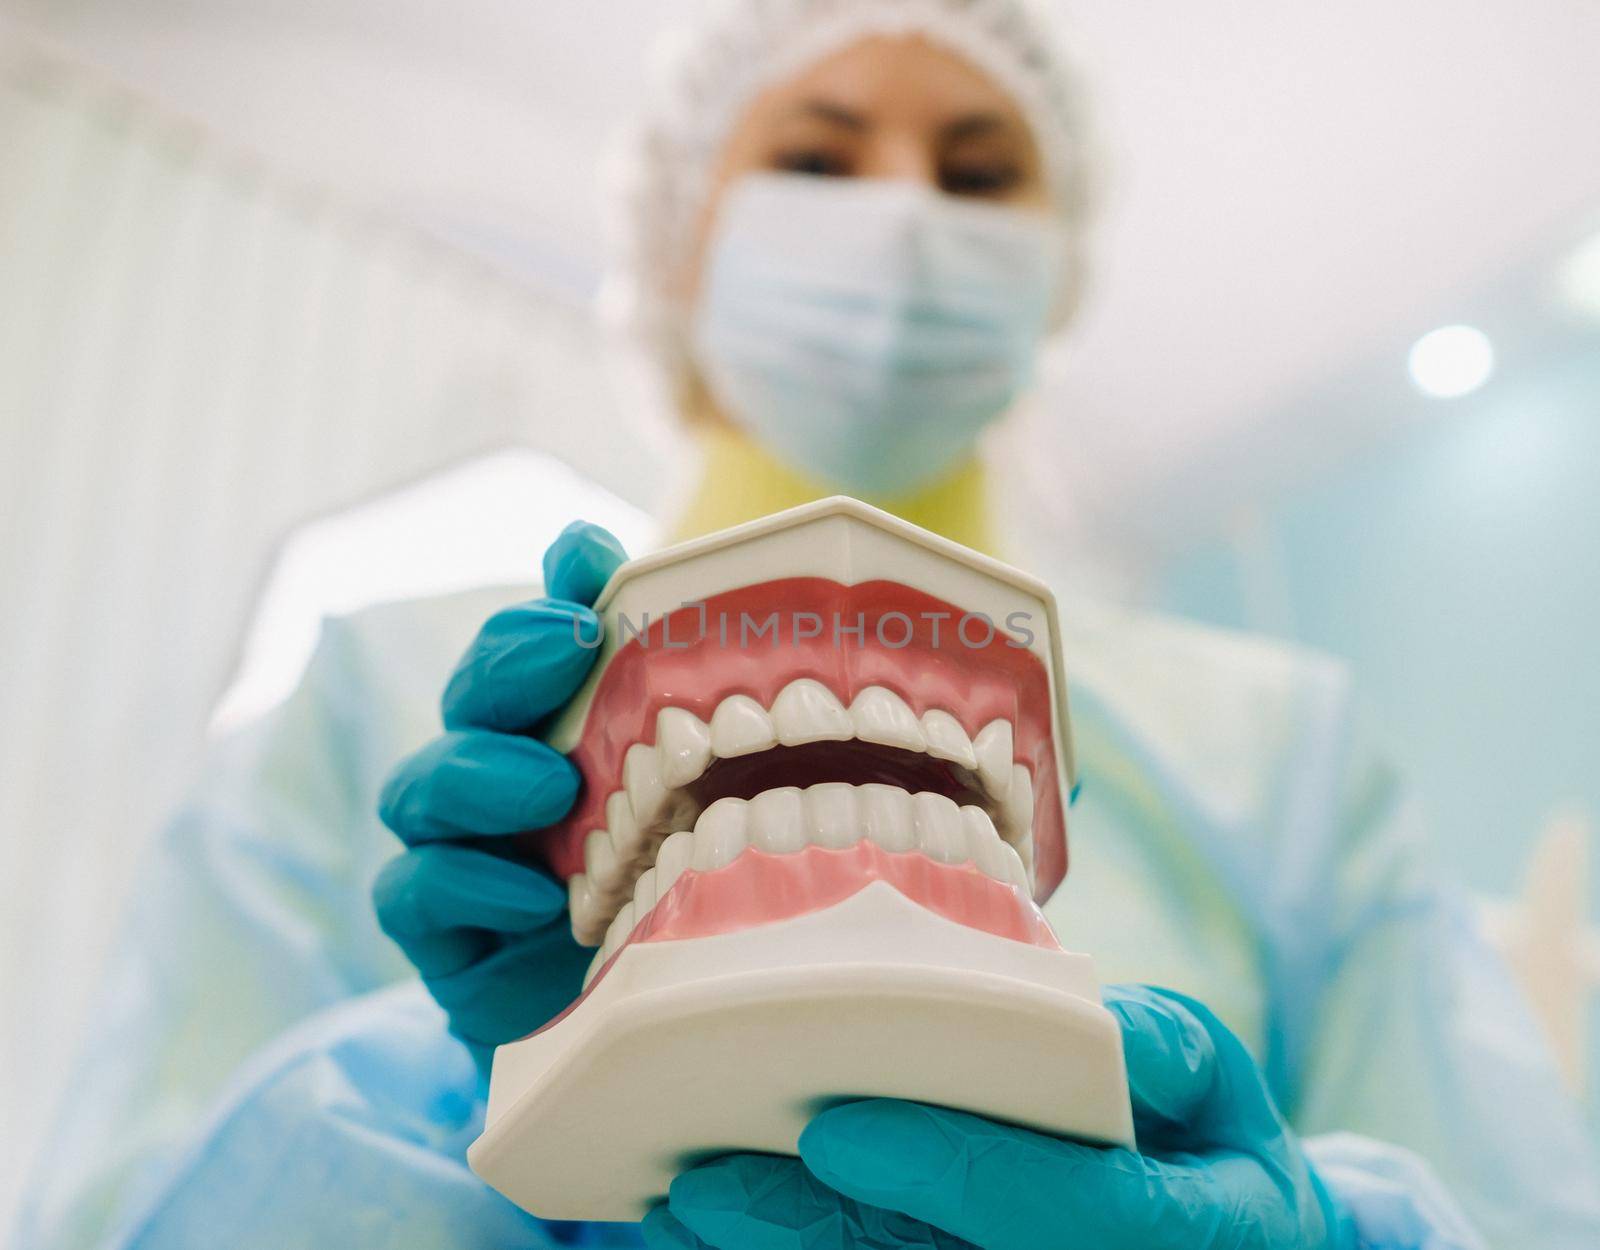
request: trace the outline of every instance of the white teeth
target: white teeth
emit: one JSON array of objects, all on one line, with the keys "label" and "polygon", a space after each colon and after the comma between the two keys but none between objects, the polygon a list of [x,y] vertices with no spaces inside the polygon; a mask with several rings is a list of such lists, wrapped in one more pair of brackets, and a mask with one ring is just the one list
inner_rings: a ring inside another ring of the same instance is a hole
[{"label": "white teeth", "polygon": [[[606,830],[596,830],[588,834],[584,844],[585,875],[590,892],[591,908],[587,916],[583,917],[584,931],[590,936],[579,940],[598,941],[604,930],[604,924],[622,898],[618,883],[620,872],[615,849]],[[579,916],[575,911],[573,921],[578,922]]]},{"label": "white teeth", "polygon": [[908,704],[895,693],[882,686],[870,686],[859,692],[853,701],[850,710],[856,737],[861,740],[918,752],[926,751],[927,742],[921,726]]},{"label": "white teeth", "polygon": [[583,910],[587,910],[593,897],[593,891],[590,886],[588,877],[585,872],[577,872],[568,881],[569,909],[575,913]]},{"label": "white teeth", "polygon": [[784,787],[763,792],[749,801],[745,814],[751,844],[761,850],[773,853],[791,853],[802,848],[806,841],[800,789],[793,787]]},{"label": "white teeth", "polygon": [[970,770],[978,768],[973,746],[965,731],[955,717],[941,709],[931,709],[922,716],[921,725],[927,745],[927,753],[932,757],[956,763]]},{"label": "white teeth", "polygon": [[886,850],[900,852],[913,850],[916,846],[916,833],[912,822],[910,793],[900,788],[873,782],[859,787],[857,804],[863,835]]},{"label": "white teeth", "polygon": [[680,831],[672,834],[663,842],[658,852],[655,865],[657,899],[664,898],[682,873],[689,867],[693,852],[695,837],[693,831]]},{"label": "white teeth", "polygon": [[587,835],[584,846],[585,873],[596,893],[604,891],[603,881],[613,875],[616,867],[616,854],[608,833],[604,830],[596,830]]},{"label": "white teeth", "polygon": [[736,798],[724,798],[715,802],[702,813],[695,826],[691,867],[698,871],[714,870],[731,862],[748,846],[746,830],[746,802]]},{"label": "white teeth", "polygon": [[1014,831],[1019,840],[1031,832],[1034,812],[1034,800],[1031,775],[1025,765],[1015,764],[1012,769],[1012,778],[1008,792],[1010,813],[1015,827]]},{"label": "white teeth", "polygon": [[957,805],[948,797],[928,792],[922,792],[913,796],[913,819],[919,847],[925,855],[941,862],[955,864],[964,862],[969,858],[966,838]]},{"label": "white teeth", "polygon": [[819,741],[846,741],[853,736],[854,728],[850,715],[832,691],[816,680],[804,678],[789,683],[779,694],[773,704],[771,712],[779,742],[787,746],[796,746]]},{"label": "white teeth", "polygon": [[1001,831],[1004,838],[1017,852],[1026,870],[1030,890],[1034,880],[1033,847],[1033,824],[1035,803],[1031,776],[1025,765],[1017,764],[1013,769],[1008,798],[1001,810]]},{"label": "white teeth", "polygon": [[[641,827],[635,817],[628,797],[622,790],[609,795],[605,807],[605,815],[617,861],[623,865],[632,866],[642,862],[647,852],[647,840]],[[590,874],[598,889],[604,888],[606,879]],[[630,885],[631,881],[621,883],[624,888]]]},{"label": "white teeth", "polygon": [[623,945],[631,933],[635,923],[635,911],[633,902],[625,903],[612,921],[607,930],[600,957],[602,962]]},{"label": "white teeth", "polygon": [[1004,719],[993,720],[981,730],[974,741],[979,777],[987,794],[997,802],[1003,803],[1007,797],[1011,783],[1014,751],[1012,725]]},{"label": "white teeth", "polygon": [[657,876],[653,867],[641,874],[635,885],[632,903],[636,917],[642,917],[654,907],[657,901]]},{"label": "white teeth", "polygon": [[969,858],[989,877],[1027,889],[1027,873],[1015,850],[1000,838],[989,816],[982,809],[968,804],[960,809]]},{"label": "white teeth", "polygon": [[[601,943],[606,958],[628,935],[618,924],[627,908],[633,917],[646,916],[687,869],[709,871],[730,863],[750,845],[772,854],[793,854],[808,845],[844,849],[866,839],[894,853],[919,850],[941,863],[973,863],[988,876],[1014,884],[1031,883],[1033,797],[1028,769],[1014,762],[1014,728],[1001,717],[990,722],[973,738],[951,712],[932,707],[918,717],[904,698],[880,684],[861,689],[847,708],[825,683],[801,677],[783,687],[768,710],[747,694],[723,698],[707,723],[685,708],[667,706],[657,712],[654,744],[635,743],[623,754],[621,786],[604,801],[606,828],[590,832],[584,844],[584,869],[568,882],[573,934],[584,944]],[[698,782],[717,759],[747,756],[777,747],[853,739],[927,755],[955,766],[956,776],[973,788],[973,805],[963,808],[943,795],[878,784],[823,783],[806,788],[777,787],[747,801],[726,797],[700,813]]]},{"label": "white teeth", "polygon": [[643,873],[635,884],[632,900],[613,916],[609,908],[599,912],[587,883],[586,874],[577,874],[569,883],[574,935],[581,944],[600,946],[585,975],[586,986],[631,932],[634,925],[664,898],[689,864],[695,836],[691,831],[680,831],[668,837],[660,846],[655,865]]},{"label": "white teeth", "polygon": [[1013,884],[1031,896],[1033,875],[1031,867],[1024,864],[1015,847],[1005,842],[1000,843],[1002,855],[1005,861],[1006,877]]},{"label": "white teeth", "polygon": [[771,716],[755,700],[745,695],[735,695],[721,701],[712,717],[710,732],[713,751],[718,757],[729,758],[767,750],[778,744]]},{"label": "white teeth", "polygon": [[[959,815],[968,858],[986,871],[1001,862],[989,854],[990,845],[1003,845],[990,817],[982,809],[972,805],[964,805],[959,808]],[[990,875],[1004,875],[991,872]]]},{"label": "white teeth", "polygon": [[809,787],[804,793],[804,838],[817,845],[842,849],[855,845],[863,836],[862,823],[858,814],[855,787],[842,783],[825,783]]},{"label": "white teeth", "polygon": [[623,776],[624,786],[636,820],[642,828],[648,828],[659,816],[665,804],[667,792],[660,770],[656,751],[650,747],[636,743],[628,749],[624,761]]},{"label": "white teeth", "polygon": [[692,713],[678,707],[664,707],[658,714],[656,732],[656,750],[658,766],[663,784],[670,789],[684,786],[698,779],[709,765],[712,755],[711,735],[708,726]]},{"label": "white teeth", "polygon": [[587,873],[579,872],[568,881],[569,907],[574,938],[583,945],[594,945],[601,941],[604,931],[604,916],[600,903],[590,885]]}]

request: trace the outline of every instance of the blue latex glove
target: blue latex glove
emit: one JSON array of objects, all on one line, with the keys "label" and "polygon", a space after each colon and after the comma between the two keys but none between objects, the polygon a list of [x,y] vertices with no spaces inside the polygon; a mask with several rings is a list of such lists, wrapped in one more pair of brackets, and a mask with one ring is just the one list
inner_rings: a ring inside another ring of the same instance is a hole
[{"label": "blue latex glove", "polygon": [[380,817],[411,848],[381,871],[372,891],[380,926],[400,946],[450,1020],[450,1027],[485,1065],[492,1047],[532,1032],[575,1000],[592,951],[579,946],[570,935],[565,888],[545,872],[510,853],[499,840],[557,822],[570,809],[580,785],[576,771],[564,757],[531,735],[542,721],[572,697],[592,666],[600,624],[589,606],[625,555],[616,539],[598,527],[577,521],[551,545],[542,562],[548,597],[517,605],[491,616],[455,669],[441,700],[445,733],[398,766],[381,791]]},{"label": "blue latex glove", "polygon": [[1296,1138],[1274,1105],[1262,1074],[1243,1046],[1205,1007],[1176,993],[1136,986],[1107,988],[1106,1003],[1121,1024],[1140,1151],[1094,1148],[939,1108],[883,1099],[842,1104],[817,1115],[799,1138],[800,1160],[764,1155],[726,1155],[677,1176],[667,1203],[650,1212],[642,1229],[652,1250],[825,1250],[959,1247],[967,1243],[992,1250],[1080,1247],[1090,1250],[1355,1250],[1355,1227],[1311,1170]]}]

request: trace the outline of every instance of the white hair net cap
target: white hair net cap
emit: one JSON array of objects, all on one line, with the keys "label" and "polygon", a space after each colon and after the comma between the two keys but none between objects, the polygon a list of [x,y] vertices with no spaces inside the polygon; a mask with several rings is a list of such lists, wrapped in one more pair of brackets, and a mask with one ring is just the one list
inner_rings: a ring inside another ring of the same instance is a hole
[{"label": "white hair net cap", "polygon": [[610,323],[626,331],[662,383],[675,393],[687,372],[686,310],[675,290],[684,260],[693,245],[719,155],[743,110],[759,92],[854,42],[876,35],[922,34],[967,58],[1013,96],[1032,128],[1064,227],[1064,265],[1055,325],[1066,323],[1082,284],[1082,256],[1088,219],[1091,150],[1079,76],[1049,15],[1033,0],[730,0],[695,28],[663,41],[646,116],[619,166],[612,264],[601,291],[601,311]]}]

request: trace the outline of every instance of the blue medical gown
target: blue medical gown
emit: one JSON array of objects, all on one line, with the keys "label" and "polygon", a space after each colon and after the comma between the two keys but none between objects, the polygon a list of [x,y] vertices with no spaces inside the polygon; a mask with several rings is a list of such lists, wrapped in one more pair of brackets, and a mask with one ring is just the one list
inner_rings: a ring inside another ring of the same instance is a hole
[{"label": "blue medical gown", "polygon": [[[1600,1167],[1520,997],[1457,903],[1429,879],[1393,777],[1367,750],[1340,667],[1303,651],[1168,620],[1072,605],[1064,635],[1083,794],[1071,817],[1072,869],[1047,910],[1067,946],[1094,954],[1101,979],[1166,984],[1204,1000],[1251,1046],[1324,1178],[1354,1213],[1367,1246],[1441,1249],[1482,1245],[1555,1250],[1600,1248]],[[373,814],[378,786],[394,762],[437,732],[437,698],[455,658],[486,616],[530,592],[503,588],[387,606],[329,623],[298,690],[262,721],[217,743],[191,798],[161,834],[140,881],[64,1112],[29,1185],[19,1246],[524,1246],[636,1243],[632,1226],[547,1224],[517,1210],[470,1175],[463,1154],[481,1125],[482,1094],[472,1063],[374,921],[368,891],[377,868],[400,849]]]}]

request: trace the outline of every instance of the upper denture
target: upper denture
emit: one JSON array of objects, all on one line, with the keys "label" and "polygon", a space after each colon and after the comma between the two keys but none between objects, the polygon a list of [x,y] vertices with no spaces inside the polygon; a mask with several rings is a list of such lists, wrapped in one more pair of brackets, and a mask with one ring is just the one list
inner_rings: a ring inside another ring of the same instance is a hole
[{"label": "upper denture", "polygon": [[[1070,758],[1047,592],[1031,587],[1008,599],[1003,578],[946,577],[940,555],[906,551],[895,576],[847,582],[819,576],[772,576],[713,591],[722,575],[735,579],[750,563],[723,568],[690,550],[611,599],[605,646],[588,686],[551,734],[585,778],[579,802],[562,825],[534,836],[548,863],[571,884],[574,932],[593,945],[620,929],[624,939],[658,901],[662,878],[715,871],[732,841],[731,803],[760,828],[763,850],[791,854],[805,846],[841,849],[864,840],[887,850],[913,832],[905,851],[941,864],[964,862],[991,878],[1046,897],[1063,876],[1067,860],[1063,785]],[[898,785],[913,814],[909,826],[886,792]],[[1007,632],[1007,603],[1024,608],[1025,628]],[[974,611],[993,624],[957,632],[955,624]],[[960,603],[911,583],[963,590]],[[670,606],[642,621],[651,595]],[[778,636],[751,631],[778,615]],[[804,566],[811,557],[803,547],[782,562]]]}]

